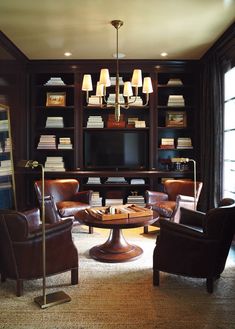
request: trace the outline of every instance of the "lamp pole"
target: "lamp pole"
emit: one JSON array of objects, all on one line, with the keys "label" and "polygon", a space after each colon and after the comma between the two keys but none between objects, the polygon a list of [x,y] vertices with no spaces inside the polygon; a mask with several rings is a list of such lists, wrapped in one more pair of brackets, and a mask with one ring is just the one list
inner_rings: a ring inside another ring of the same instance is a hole
[{"label": "lamp pole", "polygon": [[39,167],[41,168],[42,193],[41,211],[42,231],[42,262],[43,270],[42,268],[43,276],[43,292],[42,296],[39,296],[34,298],[34,302],[36,303],[43,309],[63,303],[71,301],[71,298],[67,294],[62,291],[56,292],[46,295],[46,240],[45,217],[45,186],[44,169],[43,165],[37,162],[38,161],[29,160],[27,161],[21,160],[19,166],[27,168],[31,168],[33,169]]}]

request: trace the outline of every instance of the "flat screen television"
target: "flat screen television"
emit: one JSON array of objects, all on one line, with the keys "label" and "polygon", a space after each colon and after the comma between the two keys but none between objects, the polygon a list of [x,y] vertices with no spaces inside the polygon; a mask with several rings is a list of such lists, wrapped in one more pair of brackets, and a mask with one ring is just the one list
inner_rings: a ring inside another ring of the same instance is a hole
[{"label": "flat screen television", "polygon": [[148,135],[147,131],[125,131],[120,131],[86,131],[84,137],[84,166],[86,170],[103,170],[107,169],[118,170],[144,170],[148,168]]}]

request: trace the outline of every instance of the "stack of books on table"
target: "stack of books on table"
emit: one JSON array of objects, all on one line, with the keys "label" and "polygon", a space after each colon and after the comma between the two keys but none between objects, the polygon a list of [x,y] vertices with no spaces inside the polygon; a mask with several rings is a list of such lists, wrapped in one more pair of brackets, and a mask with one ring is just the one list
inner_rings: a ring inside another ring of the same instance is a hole
[{"label": "stack of books on table", "polygon": [[131,195],[127,197],[127,204],[136,204],[140,206],[145,207],[146,204],[145,201],[144,197],[140,195]]},{"label": "stack of books on table", "polygon": [[169,95],[167,106],[174,107],[181,107],[185,106],[185,103],[183,95]]},{"label": "stack of books on table", "polygon": [[101,184],[101,180],[100,177],[88,177],[87,184]]},{"label": "stack of books on table", "polygon": [[11,160],[4,160],[0,161],[0,176],[11,175],[12,173]]},{"label": "stack of books on table", "polygon": [[56,136],[54,135],[41,135],[40,138],[37,149],[56,149]]},{"label": "stack of books on table", "polygon": [[47,117],[46,124],[46,128],[63,128],[64,126],[63,117],[59,117],[55,116],[57,117]]},{"label": "stack of books on table", "polygon": [[167,84],[169,86],[179,86],[183,85],[182,80],[177,78],[173,78],[169,79],[169,80]]},{"label": "stack of books on table", "polygon": [[8,131],[8,120],[0,120],[0,131]]},{"label": "stack of books on table", "polygon": [[94,191],[93,193],[92,191],[91,202],[91,206],[93,207],[98,206],[102,206],[102,196],[101,198],[99,192]]},{"label": "stack of books on table", "polygon": [[143,106],[143,101],[141,97],[140,96],[134,97],[136,96],[131,96],[130,98],[129,96],[129,101],[134,103],[129,104],[131,105],[129,106]]},{"label": "stack of books on table", "polygon": [[130,180],[130,184],[133,185],[144,185],[145,184],[145,180],[141,178],[134,178]]},{"label": "stack of books on table", "polygon": [[174,138],[161,138],[161,142],[160,147],[162,149],[174,149],[175,147],[174,142]]},{"label": "stack of books on table", "polygon": [[87,124],[87,128],[104,128],[104,123],[101,116],[89,116],[88,119]]},{"label": "stack of books on table", "polygon": [[191,149],[193,148],[192,143],[192,141],[190,137],[181,137],[177,138],[177,149]]},{"label": "stack of books on table", "polygon": [[59,77],[52,77],[44,84],[45,86],[50,85],[65,85],[65,84],[61,78]]},{"label": "stack of books on table", "polygon": [[109,199],[105,199],[105,205],[107,206],[118,205],[122,205],[123,203],[123,199],[115,198],[116,199],[112,198],[111,198]]},{"label": "stack of books on table", "polygon": [[125,178],[126,177],[108,177],[105,183],[110,184],[127,184],[127,182]]},{"label": "stack of books on table", "polygon": [[45,171],[49,172],[52,171],[56,171],[60,172],[61,171],[65,171],[64,163],[63,158],[64,157],[58,156],[49,156],[46,158],[45,167]]},{"label": "stack of books on table", "polygon": [[11,141],[9,137],[7,139],[6,137],[3,143],[1,143],[0,149],[0,153],[6,152],[10,152],[11,148]]},{"label": "stack of books on table", "polygon": [[59,140],[58,149],[72,149],[73,147],[73,145],[72,145],[70,137],[60,137]]},{"label": "stack of books on table", "polygon": [[94,107],[98,106],[102,104],[102,98],[98,96],[94,95],[91,95],[89,98],[88,102],[88,106],[94,106]]}]

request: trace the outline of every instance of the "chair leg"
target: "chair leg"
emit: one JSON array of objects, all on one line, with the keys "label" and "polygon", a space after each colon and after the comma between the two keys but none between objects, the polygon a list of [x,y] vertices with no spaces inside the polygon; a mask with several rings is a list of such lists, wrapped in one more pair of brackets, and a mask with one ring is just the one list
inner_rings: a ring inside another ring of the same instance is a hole
[{"label": "chair leg", "polygon": [[159,286],[159,280],[160,282],[159,277],[159,271],[155,269],[153,269],[153,285],[155,286]]},{"label": "chair leg", "polygon": [[93,228],[94,227],[90,227],[89,225],[89,234],[93,234],[94,231]]},{"label": "chair leg", "polygon": [[16,296],[19,297],[23,295],[23,280],[21,279],[17,279],[16,282]]},{"label": "chair leg", "polygon": [[148,226],[144,226],[144,234],[148,234]]},{"label": "chair leg", "polygon": [[78,284],[79,280],[78,279],[78,268],[75,268],[71,270],[71,284],[74,285]]},{"label": "chair leg", "polygon": [[209,293],[213,293],[213,278],[207,278],[206,280],[207,292]]}]

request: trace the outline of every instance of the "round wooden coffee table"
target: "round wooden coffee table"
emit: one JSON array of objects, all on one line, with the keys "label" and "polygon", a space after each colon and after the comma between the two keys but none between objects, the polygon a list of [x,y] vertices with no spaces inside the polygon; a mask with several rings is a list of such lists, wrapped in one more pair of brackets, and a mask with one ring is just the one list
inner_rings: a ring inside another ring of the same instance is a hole
[{"label": "round wooden coffee table", "polygon": [[150,225],[155,222],[159,219],[159,214],[154,210],[152,216],[139,217],[133,218],[104,221],[97,219],[89,214],[86,210],[84,210],[79,212],[75,215],[75,219],[84,224],[90,227],[96,227],[106,229],[110,229],[110,233],[107,241],[103,244],[95,246],[90,249],[90,256],[94,259],[104,262],[124,262],[128,261],[133,260],[139,257],[143,252],[142,248],[136,245],[128,243],[124,237],[121,229],[127,229],[141,227],[148,225]]}]

